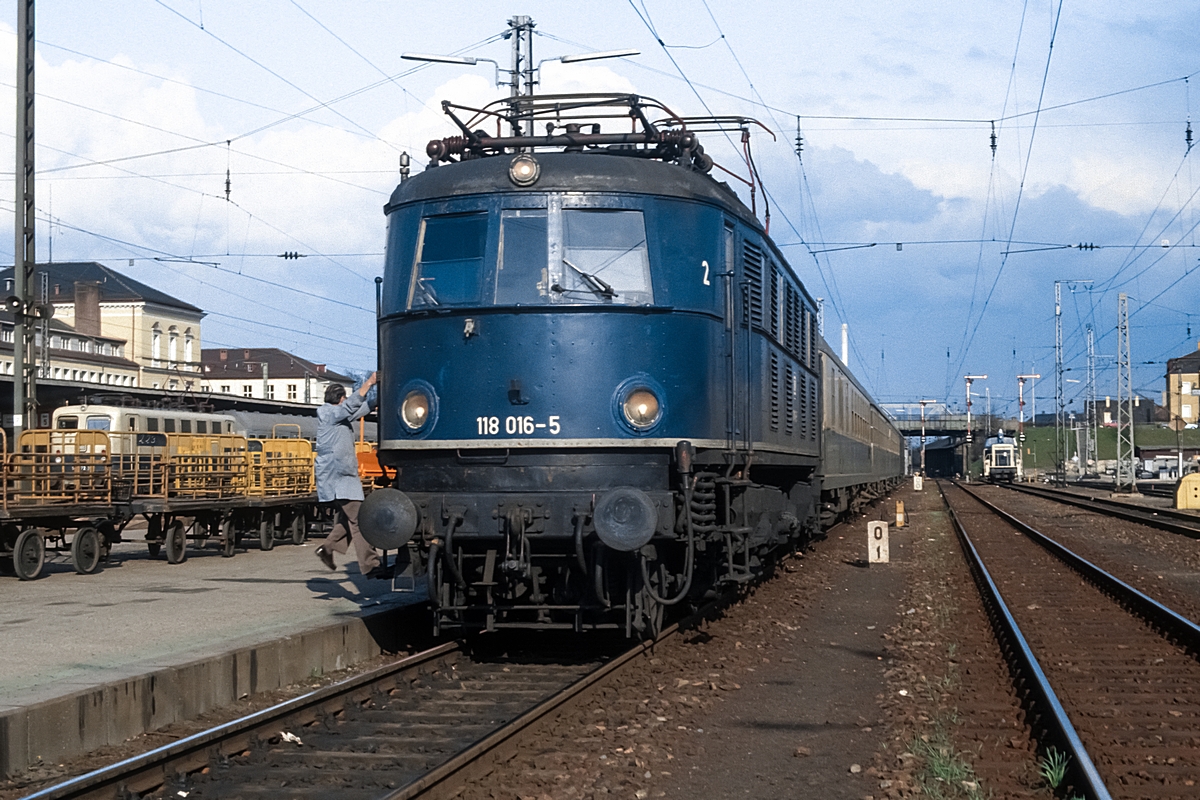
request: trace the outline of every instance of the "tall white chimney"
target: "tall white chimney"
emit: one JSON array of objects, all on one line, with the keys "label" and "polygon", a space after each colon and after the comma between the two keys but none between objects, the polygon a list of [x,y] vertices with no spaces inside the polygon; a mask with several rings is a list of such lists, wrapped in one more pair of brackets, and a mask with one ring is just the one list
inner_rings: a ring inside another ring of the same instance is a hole
[{"label": "tall white chimney", "polygon": [[843,323],[841,327],[841,359],[844,365],[848,366],[848,323]]}]

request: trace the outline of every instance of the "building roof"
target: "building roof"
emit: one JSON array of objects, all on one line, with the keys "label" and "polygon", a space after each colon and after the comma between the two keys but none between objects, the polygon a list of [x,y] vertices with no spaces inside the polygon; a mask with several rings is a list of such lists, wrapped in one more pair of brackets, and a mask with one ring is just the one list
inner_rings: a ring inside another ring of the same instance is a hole
[{"label": "building roof", "polygon": [[1191,352],[1186,355],[1168,360],[1167,365],[1167,374],[1177,374],[1200,373],[1200,346],[1198,349]]},{"label": "building roof", "polygon": [[[203,310],[193,305],[124,275],[98,262],[57,262],[36,265],[35,274],[41,272],[48,273],[50,287],[49,298],[52,303],[74,303],[74,284],[77,280],[99,284],[101,303],[143,302],[196,313],[203,315]],[[0,281],[13,278],[12,266],[0,270]]]},{"label": "building roof", "polygon": [[314,363],[277,348],[205,348],[201,350],[202,373],[205,380],[249,378],[262,379],[262,364],[267,363],[267,379],[282,378],[294,378],[301,379],[307,376],[320,380],[349,385],[357,383],[354,378],[327,369],[326,365]]}]

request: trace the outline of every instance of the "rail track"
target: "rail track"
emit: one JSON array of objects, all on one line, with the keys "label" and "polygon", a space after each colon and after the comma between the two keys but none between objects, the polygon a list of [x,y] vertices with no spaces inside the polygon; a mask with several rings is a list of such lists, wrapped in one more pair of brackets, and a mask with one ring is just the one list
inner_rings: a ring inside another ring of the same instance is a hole
[{"label": "rail track", "polygon": [[1027,710],[1026,717],[1049,760],[1049,747],[1068,755],[1062,786],[1065,796],[1163,798],[1196,797],[1200,789],[1200,627],[1077,556],[1055,542],[958,485],[940,487]]},{"label": "rail track", "polygon": [[1025,484],[1013,484],[1008,487],[1015,491],[1049,499],[1081,508],[1194,538],[1200,538],[1200,514],[1168,508],[1158,508],[1115,499],[1084,494],[1077,492]]},{"label": "rail track", "polygon": [[642,643],[611,657],[597,637],[593,644],[548,647],[545,635],[539,636],[536,658],[497,648],[502,642],[515,645],[513,637],[491,637],[448,643],[112,765],[38,791],[27,800],[78,798],[190,798],[266,797],[403,800],[436,793],[465,776],[482,757],[678,630],[674,625],[653,642]]}]

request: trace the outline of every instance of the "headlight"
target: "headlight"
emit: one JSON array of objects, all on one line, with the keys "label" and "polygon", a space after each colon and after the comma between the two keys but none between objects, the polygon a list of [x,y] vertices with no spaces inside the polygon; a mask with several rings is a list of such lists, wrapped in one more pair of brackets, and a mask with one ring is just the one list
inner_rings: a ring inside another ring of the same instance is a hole
[{"label": "headlight", "polygon": [[658,420],[661,414],[661,407],[658,399],[652,391],[646,388],[638,388],[631,392],[623,403],[623,410],[626,418],[630,424],[639,429],[647,429],[653,426]]},{"label": "headlight", "polygon": [[416,431],[424,427],[428,420],[430,411],[430,398],[425,392],[419,389],[414,389],[407,394],[402,403],[400,411],[401,418],[409,430]]},{"label": "headlight", "polygon": [[518,186],[525,187],[533,184],[538,180],[540,173],[540,165],[534,157],[526,153],[517,154],[511,161],[509,171],[510,180]]}]

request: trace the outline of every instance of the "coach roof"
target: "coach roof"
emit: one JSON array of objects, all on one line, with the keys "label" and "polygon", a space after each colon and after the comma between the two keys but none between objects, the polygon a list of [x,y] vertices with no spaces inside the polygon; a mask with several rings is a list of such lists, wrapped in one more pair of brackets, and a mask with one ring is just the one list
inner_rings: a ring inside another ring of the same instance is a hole
[{"label": "coach roof", "polygon": [[508,171],[511,157],[500,156],[472,159],[428,169],[397,186],[384,210],[388,214],[398,206],[414,202],[496,193],[584,192],[647,194],[713,203],[756,227],[762,227],[729,186],[702,173],[656,160],[603,152],[573,153],[538,153],[533,154],[540,166],[540,177],[531,187],[519,187],[510,181]]}]

